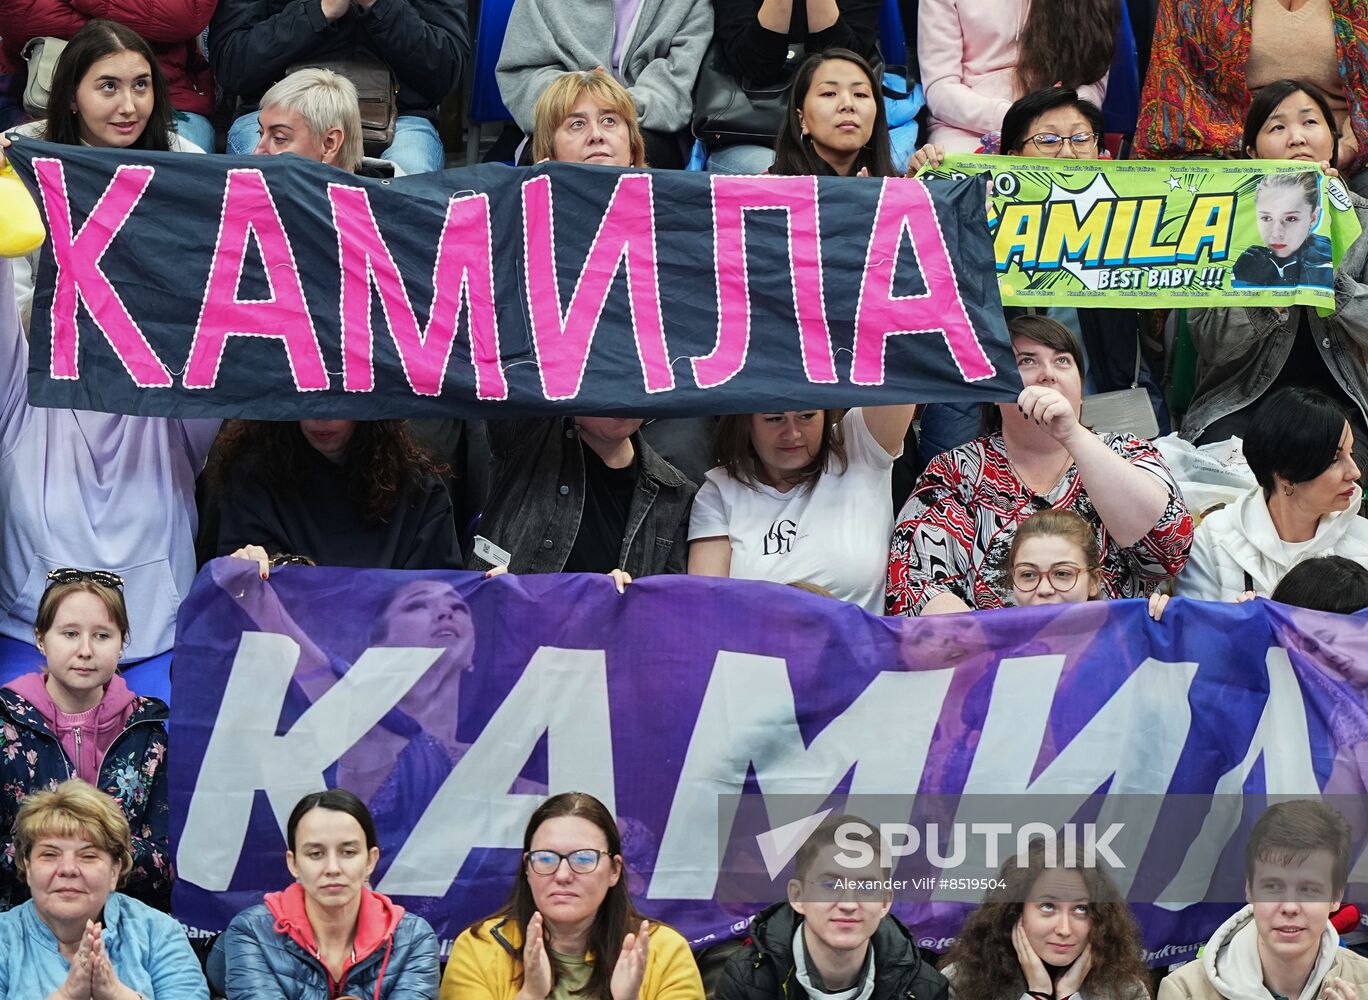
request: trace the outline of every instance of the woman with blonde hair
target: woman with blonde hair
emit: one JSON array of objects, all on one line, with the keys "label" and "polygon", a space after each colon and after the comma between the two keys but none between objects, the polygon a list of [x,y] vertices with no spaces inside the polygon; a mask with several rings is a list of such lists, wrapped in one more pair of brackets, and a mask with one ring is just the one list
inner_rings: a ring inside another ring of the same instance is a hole
[{"label": "woman with blonde hair", "polygon": [[545,88],[534,106],[533,161],[538,163],[549,160],[629,167],[646,167],[645,144],[632,95],[601,67],[589,72],[569,72],[562,75]]},{"label": "woman with blonde hair", "polygon": [[14,859],[32,897],[22,905],[0,915],[0,1000],[159,997],[206,1000],[209,994],[197,959],[179,922],[116,890],[134,863],[129,825],[122,811],[109,797],[80,779],[70,779],[47,791],[26,795],[14,826]]}]

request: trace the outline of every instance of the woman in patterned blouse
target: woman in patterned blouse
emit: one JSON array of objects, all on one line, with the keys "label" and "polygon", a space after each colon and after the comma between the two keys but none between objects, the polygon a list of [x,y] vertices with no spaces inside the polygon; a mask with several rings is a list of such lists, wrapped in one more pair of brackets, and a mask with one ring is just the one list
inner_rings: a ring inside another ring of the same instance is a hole
[{"label": "woman in patterned blouse", "polygon": [[1050,508],[1071,509],[1087,519],[1098,534],[1102,596],[1109,598],[1145,596],[1156,583],[1182,569],[1192,540],[1193,523],[1167,466],[1151,443],[1126,435],[1097,435],[1079,422],[1083,374],[1082,354],[1070,332],[1056,321],[1028,314],[1009,323],[1017,363],[1025,388],[1016,402],[992,406],[984,413],[987,434],[932,460],[901,513],[892,538],[887,593],[889,614],[922,615],[1001,607],[1009,603],[1008,553],[1016,527],[1034,512]]}]

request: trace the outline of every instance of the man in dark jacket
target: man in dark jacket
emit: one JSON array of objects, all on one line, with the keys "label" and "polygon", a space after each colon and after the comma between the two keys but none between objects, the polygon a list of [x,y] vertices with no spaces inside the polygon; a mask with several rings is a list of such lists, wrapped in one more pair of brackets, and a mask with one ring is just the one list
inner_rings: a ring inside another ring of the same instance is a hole
[{"label": "man in dark jacket", "polygon": [[458,86],[470,52],[467,0],[220,0],[210,26],[209,47],[215,79],[225,90],[241,98],[240,116],[229,129],[228,153],[251,154],[258,137],[257,105],[264,93],[294,66],[328,64],[330,68],[355,72],[359,60],[388,68],[397,87],[395,137],[387,149],[370,151],[396,163],[403,173],[419,173],[443,168],[445,157],[436,128],[438,104]]},{"label": "man in dark jacket", "polygon": [[836,831],[846,824],[864,822],[840,815],[823,821],[800,849],[795,862],[795,877],[788,883],[788,900],[768,908],[754,920],[747,943],[729,959],[715,991],[716,1000],[825,1000],[947,1000],[950,991],[945,977],[923,960],[909,930],[889,912],[892,902],[891,873],[876,860],[862,866],[836,847]]}]

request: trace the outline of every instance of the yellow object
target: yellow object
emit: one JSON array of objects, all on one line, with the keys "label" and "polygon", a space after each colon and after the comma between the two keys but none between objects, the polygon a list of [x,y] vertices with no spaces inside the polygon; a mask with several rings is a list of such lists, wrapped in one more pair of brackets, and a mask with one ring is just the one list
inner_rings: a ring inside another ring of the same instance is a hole
[{"label": "yellow object", "polygon": [[37,205],[11,165],[7,162],[0,169],[0,257],[18,257],[26,255],[40,246],[47,235]]}]

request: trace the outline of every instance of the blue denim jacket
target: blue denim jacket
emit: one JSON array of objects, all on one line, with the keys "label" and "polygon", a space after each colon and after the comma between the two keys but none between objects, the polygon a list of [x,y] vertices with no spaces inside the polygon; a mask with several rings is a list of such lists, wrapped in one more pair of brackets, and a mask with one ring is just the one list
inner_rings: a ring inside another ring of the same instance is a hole
[{"label": "blue denim jacket", "polygon": [[[488,422],[490,446],[494,456],[494,474],[489,503],[480,520],[478,533],[511,554],[509,570],[515,573],[561,573],[572,549],[583,513],[586,475],[581,444],[573,418],[550,418]],[[637,458],[637,474],[618,566],[634,577],[685,572],[687,564],[687,533],[695,485],[651,449],[637,432],[631,439]],[[490,566],[477,556],[472,556],[471,569]]]}]

